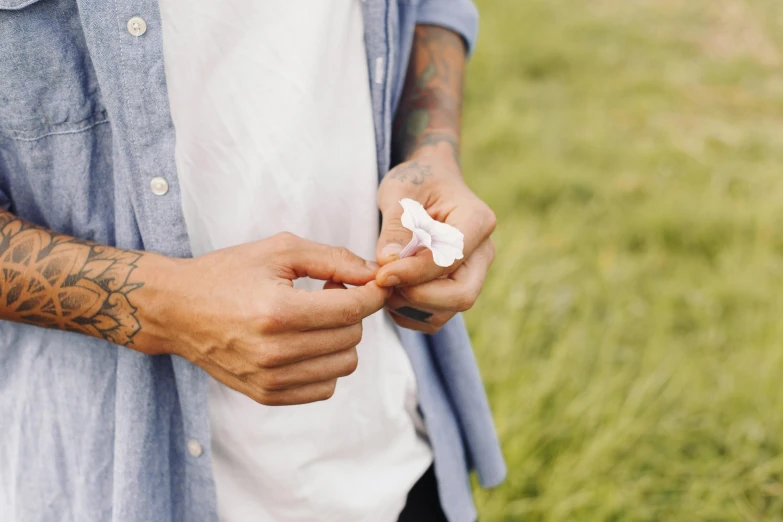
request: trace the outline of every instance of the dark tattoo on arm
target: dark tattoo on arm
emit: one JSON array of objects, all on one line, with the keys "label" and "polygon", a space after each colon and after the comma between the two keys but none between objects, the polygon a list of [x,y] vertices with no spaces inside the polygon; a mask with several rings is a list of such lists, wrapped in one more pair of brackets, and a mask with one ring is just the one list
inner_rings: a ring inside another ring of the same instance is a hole
[{"label": "dark tattoo on arm", "polygon": [[422,164],[414,160],[395,169],[389,173],[389,177],[397,180],[401,182],[409,181],[413,184],[418,185],[422,184],[428,177],[432,176],[432,171],[430,165]]},{"label": "dark tattoo on arm", "polygon": [[405,317],[419,322],[426,323],[429,318],[434,314],[427,312],[412,307],[406,306],[402,306],[404,307],[397,308],[395,312]]},{"label": "dark tattoo on arm", "polygon": [[423,147],[436,147],[443,143],[448,146],[455,161],[459,165],[459,140],[461,120],[462,87],[465,58],[465,45],[460,36],[449,30],[438,26],[420,25],[416,29],[414,41],[401,102],[395,121],[393,141],[394,158],[398,163],[409,159],[414,152]]},{"label": "dark tattoo on arm", "polygon": [[129,277],[143,253],[116,249],[102,246],[63,235],[38,227],[6,212],[0,212],[0,317],[8,320],[91,335],[121,345],[129,345],[141,326],[135,315],[136,311],[128,299],[128,295],[144,283],[129,283]]}]

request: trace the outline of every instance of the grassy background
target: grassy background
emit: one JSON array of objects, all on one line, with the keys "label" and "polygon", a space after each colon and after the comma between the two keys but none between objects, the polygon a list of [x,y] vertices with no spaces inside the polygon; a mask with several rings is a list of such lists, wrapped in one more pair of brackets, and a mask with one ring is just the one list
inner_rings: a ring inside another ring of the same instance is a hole
[{"label": "grassy background", "polygon": [[505,484],[492,491],[476,491],[482,521],[783,521],[783,153],[783,1],[769,0],[479,0],[482,17],[480,44],[469,70],[465,117],[464,162],[467,178],[499,214],[498,257],[480,302],[467,316],[511,472]]}]

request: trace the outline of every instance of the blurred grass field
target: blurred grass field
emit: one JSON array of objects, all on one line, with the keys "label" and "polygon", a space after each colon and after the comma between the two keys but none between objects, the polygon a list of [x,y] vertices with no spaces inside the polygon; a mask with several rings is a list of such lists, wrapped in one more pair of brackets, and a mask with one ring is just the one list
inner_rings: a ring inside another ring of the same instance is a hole
[{"label": "blurred grass field", "polygon": [[470,182],[498,213],[497,258],[481,299],[467,317],[509,465],[508,481],[493,491],[476,491],[481,521],[783,521],[783,3],[779,0],[479,0],[482,19],[479,47],[470,65],[465,107],[464,168]]}]

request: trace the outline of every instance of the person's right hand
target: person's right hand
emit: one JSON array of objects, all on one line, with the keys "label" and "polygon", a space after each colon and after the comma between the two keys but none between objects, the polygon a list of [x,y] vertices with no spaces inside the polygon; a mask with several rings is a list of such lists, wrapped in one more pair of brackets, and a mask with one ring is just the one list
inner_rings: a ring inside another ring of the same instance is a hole
[{"label": "person's right hand", "polygon": [[[226,385],[265,405],[286,405],[307,403],[330,398],[334,394],[337,378],[352,374],[358,363],[356,348],[362,337],[362,319],[381,309],[390,292],[377,286],[374,280],[378,267],[345,249],[318,244],[283,232],[265,240],[216,251],[178,264],[178,273],[171,276],[177,303],[165,308],[159,327],[164,330],[169,352],[186,358]],[[325,289],[311,292],[293,288],[293,280],[304,276],[326,281]],[[344,288],[342,282],[356,288]]]}]

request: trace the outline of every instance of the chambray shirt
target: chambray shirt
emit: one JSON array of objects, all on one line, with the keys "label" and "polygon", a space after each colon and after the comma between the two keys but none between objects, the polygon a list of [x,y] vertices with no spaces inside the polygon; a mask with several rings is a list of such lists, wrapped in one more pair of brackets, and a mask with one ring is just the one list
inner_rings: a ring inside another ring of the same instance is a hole
[{"label": "chambray shirt", "polygon": [[[156,0],[0,0],[0,203],[16,215],[59,232],[118,247],[151,251],[178,257],[191,256],[174,159],[175,132],[170,115],[165,80],[160,17]],[[177,356],[149,356],[93,338],[0,321],[0,521],[216,521],[216,501],[210,461],[210,433],[205,372]],[[468,473],[475,468],[482,486],[494,486],[504,479],[505,469],[486,398],[463,321],[458,315],[437,334],[430,337],[406,330],[399,330],[419,383],[419,400],[433,448],[442,502],[451,522],[475,520]],[[415,23],[431,23],[457,30],[472,47],[478,18],[471,0],[364,0],[365,31],[379,174],[389,169],[391,121],[400,96]]]}]

